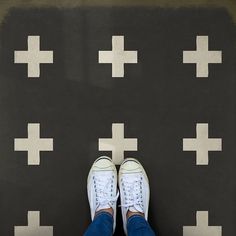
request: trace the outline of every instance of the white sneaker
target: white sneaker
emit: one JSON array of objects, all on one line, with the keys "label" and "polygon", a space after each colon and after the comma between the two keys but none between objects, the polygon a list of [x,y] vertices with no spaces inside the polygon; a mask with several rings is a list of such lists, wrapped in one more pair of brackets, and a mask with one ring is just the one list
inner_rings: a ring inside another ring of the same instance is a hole
[{"label": "white sneaker", "polygon": [[143,213],[146,220],[148,219],[148,213],[150,193],[149,183],[148,178],[145,171],[143,167],[136,159],[132,158],[128,158],[123,161],[120,167],[119,174],[119,187],[120,191],[121,207],[123,223],[123,227],[127,236],[127,214],[128,210],[132,212],[139,212]]},{"label": "white sneaker", "polygon": [[113,212],[113,220],[114,218],[113,230],[115,230],[116,222],[116,215],[117,201],[119,194],[117,190],[117,171],[115,166],[110,158],[105,156],[103,156],[97,159],[96,159],[91,168],[88,176],[87,183],[87,191],[91,214],[91,219],[93,220],[96,212],[101,210],[111,208],[112,206]]}]

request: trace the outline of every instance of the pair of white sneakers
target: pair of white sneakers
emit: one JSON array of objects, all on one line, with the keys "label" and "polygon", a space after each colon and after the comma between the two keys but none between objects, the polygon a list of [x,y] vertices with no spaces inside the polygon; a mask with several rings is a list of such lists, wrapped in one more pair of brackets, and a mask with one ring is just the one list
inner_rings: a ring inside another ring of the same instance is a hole
[{"label": "pair of white sneakers", "polygon": [[[127,211],[143,213],[146,220],[148,219],[148,213],[150,193],[149,183],[147,175],[143,167],[137,159],[131,158],[126,158],[120,166],[118,183],[120,191],[121,209],[122,212],[123,226],[125,233],[127,234]],[[88,197],[91,213],[91,219],[93,220],[97,211],[112,208],[114,220],[113,231],[115,231],[116,223],[116,218],[117,200],[119,196],[119,192],[117,186],[117,172],[116,167],[110,158],[105,156],[101,156],[93,164],[90,170],[87,181],[87,187]]]}]

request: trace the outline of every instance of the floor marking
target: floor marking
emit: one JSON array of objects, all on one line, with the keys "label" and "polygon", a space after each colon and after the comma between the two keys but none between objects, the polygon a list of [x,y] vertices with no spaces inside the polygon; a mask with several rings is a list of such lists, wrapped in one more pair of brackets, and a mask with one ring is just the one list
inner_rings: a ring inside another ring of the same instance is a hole
[{"label": "floor marking", "polygon": [[183,236],[222,236],[222,226],[209,226],[208,223],[208,211],[197,211],[196,215],[196,219],[197,223],[196,226],[184,226],[183,229]]},{"label": "floor marking", "polygon": [[222,151],[222,139],[220,138],[208,138],[208,124],[206,123],[198,123],[196,126],[196,138],[194,139],[188,138],[184,138],[183,141],[183,151],[196,151],[196,165],[208,165],[209,161],[208,154],[209,151]]},{"label": "floor marking", "polygon": [[195,64],[196,62],[196,73],[197,73],[196,77],[208,77],[209,75],[209,64],[212,63],[222,63],[222,51],[209,51],[209,45],[208,36],[197,36],[196,40],[196,44],[197,50],[195,51],[183,51],[183,63],[191,63]]},{"label": "floor marking", "polygon": [[28,153],[28,165],[40,165],[40,151],[53,151],[53,139],[51,138],[40,138],[40,124],[36,123],[29,123],[28,126],[28,138],[15,138],[14,146],[14,150],[17,151],[27,151]]},{"label": "floor marking", "polygon": [[113,123],[112,126],[112,137],[111,139],[107,138],[99,138],[99,142],[98,147],[99,145],[99,151],[112,151],[112,158],[113,162],[117,165],[119,165],[123,162],[124,158],[124,151],[137,151],[138,149],[138,140],[135,138],[124,138],[124,124],[122,123]]},{"label": "floor marking", "polygon": [[15,51],[14,54],[14,62],[17,63],[21,63],[28,64],[28,77],[35,78],[40,77],[40,64],[43,63],[53,63],[53,51],[40,51],[40,36],[28,36],[28,51]]},{"label": "floor marking", "polygon": [[125,51],[124,48],[124,36],[112,36],[112,51],[99,51],[99,63],[111,63],[112,65],[112,77],[124,77],[124,64],[127,63],[138,63],[138,59],[137,58],[138,52],[136,51]]},{"label": "floor marking", "polygon": [[28,211],[28,226],[15,226],[14,229],[14,236],[53,236],[53,226],[40,226],[40,212],[38,211]]}]

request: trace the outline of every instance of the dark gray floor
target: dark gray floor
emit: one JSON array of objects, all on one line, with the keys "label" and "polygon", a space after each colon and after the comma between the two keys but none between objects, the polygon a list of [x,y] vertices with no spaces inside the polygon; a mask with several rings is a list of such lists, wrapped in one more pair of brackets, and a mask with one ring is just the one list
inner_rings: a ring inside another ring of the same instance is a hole
[{"label": "dark gray floor", "polygon": [[[98,151],[98,138],[111,137],[111,125],[118,122],[125,124],[125,137],[138,138],[138,152],[126,152],[126,156],[137,157],[143,164],[149,176],[151,185],[150,223],[160,236],[181,236],[184,225],[195,225],[195,211],[209,211],[209,224],[223,226],[223,236],[236,236],[236,208],[235,204],[236,196],[235,174],[236,160],[236,53],[236,27],[224,9],[180,9],[176,10],[156,8],[101,8],[57,9],[13,9],[7,17],[1,27],[0,42],[0,236],[13,236],[14,225],[27,225],[27,211],[41,211],[41,225],[53,225],[55,236],[77,236],[82,234],[90,221],[89,209],[86,192],[86,180],[89,169],[93,161],[100,155],[109,153]],[[223,50],[223,64],[210,65],[210,76],[206,79],[196,79],[195,65],[182,64],[182,50],[194,50],[197,35],[209,35],[210,50]],[[98,50],[111,50],[111,35],[124,35],[126,50],[138,50],[139,64],[126,65],[124,79],[111,78],[111,66],[98,64]],[[41,65],[41,79],[27,79],[27,65],[14,64],[14,50],[27,50],[27,35],[41,35],[41,49],[54,51],[54,64]],[[27,136],[27,123],[41,123],[41,137],[54,137],[54,152],[41,152],[41,166],[27,166],[27,152],[14,152],[14,138]],[[209,152],[209,166],[195,166],[195,152],[183,152],[182,141],[184,137],[195,137],[195,125],[202,122],[209,123],[209,137],[220,137],[223,141],[223,152]],[[116,235],[123,235],[119,217]]]}]

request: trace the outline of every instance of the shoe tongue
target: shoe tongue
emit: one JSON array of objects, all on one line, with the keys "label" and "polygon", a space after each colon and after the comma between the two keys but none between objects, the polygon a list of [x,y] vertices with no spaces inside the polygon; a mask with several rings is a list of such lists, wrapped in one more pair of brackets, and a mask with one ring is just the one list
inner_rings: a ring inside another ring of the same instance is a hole
[{"label": "shoe tongue", "polygon": [[129,207],[129,211],[134,212],[139,212],[144,213],[142,208],[138,205],[133,205],[135,206]]}]

